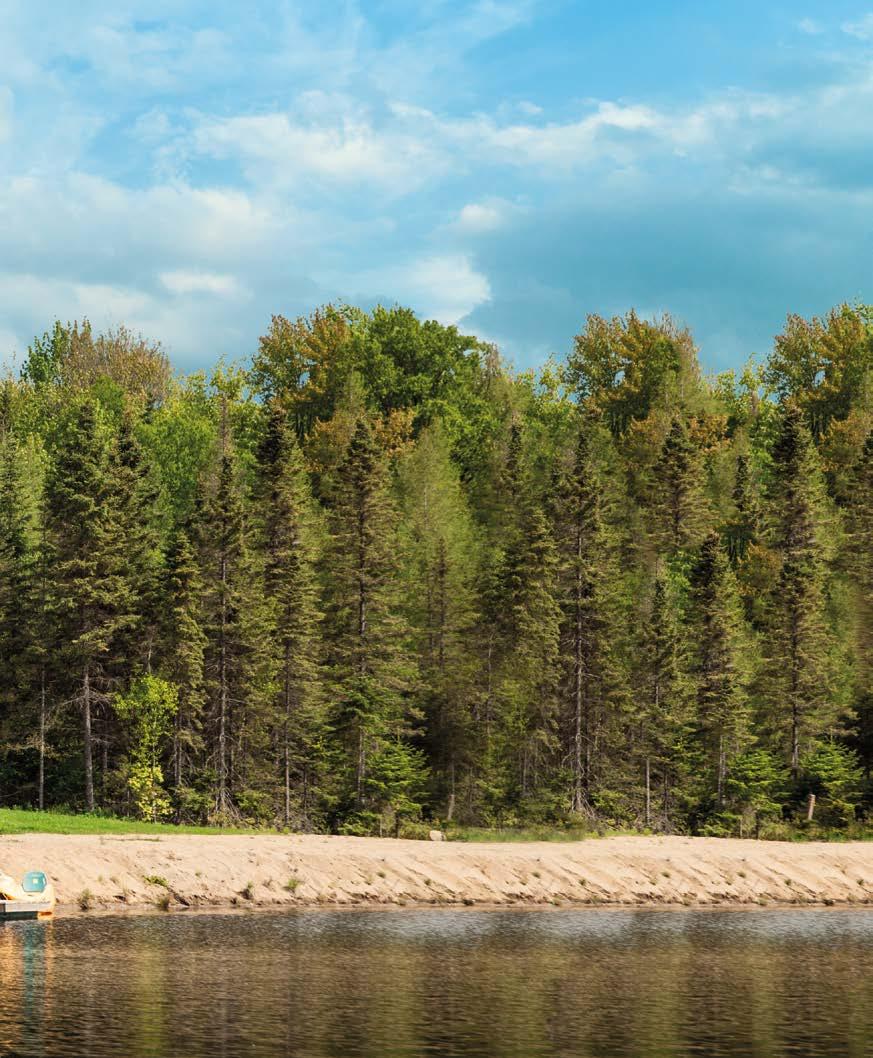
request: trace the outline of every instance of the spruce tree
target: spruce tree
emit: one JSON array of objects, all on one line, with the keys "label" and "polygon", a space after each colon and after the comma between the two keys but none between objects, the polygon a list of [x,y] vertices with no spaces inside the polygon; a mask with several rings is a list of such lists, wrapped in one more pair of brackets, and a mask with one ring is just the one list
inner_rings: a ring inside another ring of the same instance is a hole
[{"label": "spruce tree", "polygon": [[114,507],[114,494],[109,473],[107,443],[95,403],[85,396],[72,408],[46,479],[46,525],[50,568],[51,608],[56,617],[61,650],[78,685],[71,697],[81,708],[85,803],[89,811],[95,809],[93,724],[96,710],[108,711],[113,651],[120,634],[130,629],[137,617],[126,571],[126,544]]},{"label": "spruce tree", "polygon": [[319,613],[316,574],[316,535],[309,484],[301,451],[284,412],[276,406],[270,413],[258,453],[258,481],[256,495],[262,522],[262,536],[264,593],[269,605],[270,650],[276,674],[276,727],[279,734],[282,769],[282,814],[287,827],[292,817],[292,782],[298,793],[299,809],[304,819],[311,816],[311,791],[320,771],[317,756],[321,726],[319,712]]},{"label": "spruce tree", "polygon": [[202,729],[204,701],[204,664],[206,637],[202,624],[201,606],[203,591],[202,577],[192,540],[190,527],[183,525],[175,529],[166,554],[161,595],[162,603],[159,631],[159,671],[178,689],[178,706],[174,720],[172,748],[172,778],[177,804],[181,806],[192,778],[193,767],[203,746]]},{"label": "spruce tree", "polygon": [[660,553],[670,555],[695,547],[701,540],[708,518],[708,505],[703,489],[703,478],[700,456],[682,419],[676,415],[673,419],[652,472],[650,510],[652,536]]},{"label": "spruce tree", "polygon": [[132,413],[126,408],[121,419],[115,443],[110,450],[109,475],[116,521],[125,541],[126,574],[137,619],[127,632],[120,646],[124,656],[121,662],[128,676],[137,668],[150,670],[154,651],[161,608],[161,553],[159,528],[158,491],[145,455],[136,435]]},{"label": "spruce tree", "polygon": [[653,781],[659,780],[661,804],[661,825],[667,830],[671,821],[671,793],[679,778],[679,746],[691,714],[692,686],[688,671],[690,661],[687,637],[683,633],[675,596],[677,592],[664,572],[658,572],[655,577],[648,606],[643,613],[634,669],[638,721],[643,758],[644,798],[643,818],[646,826],[653,825]]},{"label": "spruce tree", "polygon": [[854,640],[853,743],[858,752],[868,778],[873,770],[873,430],[868,435],[851,477],[852,485],[847,513],[847,525],[845,563],[852,577],[855,603]]},{"label": "spruce tree", "polygon": [[726,528],[725,536],[730,560],[735,568],[745,560],[750,546],[756,541],[760,529],[758,505],[753,490],[748,455],[740,454],[736,460],[734,486],[732,492],[733,512]]},{"label": "spruce tree", "polygon": [[409,716],[403,699],[412,675],[402,648],[405,631],[396,597],[398,560],[396,508],[389,491],[387,467],[367,421],[359,417],[344,457],[333,476],[328,515],[330,539],[324,561],[326,662],[331,698],[330,720],[337,737],[338,794],[347,811],[360,820],[362,826],[373,825],[385,806],[370,779],[371,768],[394,739],[402,752]]},{"label": "spruce tree", "polygon": [[506,552],[500,575],[497,617],[501,654],[497,691],[503,740],[502,751],[507,774],[504,794],[525,810],[527,802],[543,797],[554,769],[549,766],[556,747],[558,702],[560,611],[557,598],[557,554],[551,529],[542,510],[529,502],[522,511],[518,531]]},{"label": "spruce tree", "polygon": [[[31,635],[34,631],[30,619],[33,557],[28,538],[27,510],[21,478],[19,448],[13,436],[0,434],[0,656],[3,660],[0,670],[0,741],[5,747],[11,743],[13,729],[18,735],[25,734],[32,719],[26,707],[30,694]],[[0,763],[0,797],[3,790],[2,767]]]},{"label": "spruce tree", "polygon": [[601,513],[603,485],[592,450],[592,424],[586,421],[578,430],[574,460],[558,489],[556,532],[560,564],[559,591],[562,615],[563,710],[571,775],[570,810],[577,813],[592,812],[592,796],[601,765],[605,728],[617,708],[621,694],[621,679],[617,656],[618,628],[616,604],[619,596],[615,565],[615,547]]},{"label": "spruce tree", "polygon": [[771,540],[781,566],[770,601],[765,640],[767,663],[763,682],[766,718],[783,750],[794,778],[798,777],[801,754],[835,725],[840,711],[835,682],[833,638],[827,611],[827,588],[822,537],[824,517],[821,477],[813,444],[800,410],[792,404],[782,408],[780,428],[772,449],[772,478],[770,486]]},{"label": "spruce tree", "polygon": [[451,821],[458,796],[471,796],[470,778],[476,766],[473,733],[471,729],[476,662],[471,649],[471,636],[476,618],[475,579],[478,571],[479,541],[457,471],[452,461],[444,429],[437,423],[422,432],[414,448],[403,458],[399,475],[399,489],[404,518],[404,596],[417,660],[418,676],[415,694],[422,711],[421,735],[433,779],[432,798]]},{"label": "spruce tree", "polygon": [[239,796],[250,793],[248,780],[252,778],[252,754],[265,735],[262,712],[269,681],[265,669],[268,651],[260,575],[248,545],[244,498],[233,441],[231,437],[226,404],[223,399],[219,440],[214,465],[208,473],[198,517],[199,558],[203,585],[203,629],[207,638],[204,660],[208,731],[208,758],[214,773],[213,807],[220,816],[234,815],[244,806],[259,814],[258,805],[240,806]]},{"label": "spruce tree", "polygon": [[696,646],[693,654],[691,670],[695,686],[695,735],[699,752],[697,778],[703,782],[705,796],[714,796],[716,808],[721,809],[725,799],[725,785],[731,760],[743,749],[748,736],[748,692],[747,650],[735,579],[718,534],[713,531],[705,540],[691,576],[692,602],[692,633]]}]

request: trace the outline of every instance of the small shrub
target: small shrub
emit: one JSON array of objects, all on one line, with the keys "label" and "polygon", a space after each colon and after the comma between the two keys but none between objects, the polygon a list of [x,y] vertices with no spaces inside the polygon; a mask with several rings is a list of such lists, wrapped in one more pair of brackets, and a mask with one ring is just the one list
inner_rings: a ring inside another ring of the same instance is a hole
[{"label": "small shrub", "polygon": [[81,911],[86,912],[90,910],[93,906],[94,897],[90,889],[86,888],[79,895],[77,899],[78,906]]},{"label": "small shrub", "polygon": [[249,881],[240,893],[243,898],[250,901],[254,900],[254,892],[255,882]]},{"label": "small shrub", "polygon": [[164,893],[156,899],[155,904],[158,910],[165,912],[170,911],[171,897],[169,893]]},{"label": "small shrub", "polygon": [[286,881],[284,888],[289,892],[294,893],[302,883],[302,881],[299,877],[293,876]]},{"label": "small shrub", "polygon": [[397,832],[397,837],[402,839],[423,840],[429,840],[430,831],[435,828],[427,823],[411,821],[406,820],[400,823]]},{"label": "small shrub", "polygon": [[144,881],[148,884],[165,888],[169,888],[169,883],[163,876],[155,875],[144,876]]}]

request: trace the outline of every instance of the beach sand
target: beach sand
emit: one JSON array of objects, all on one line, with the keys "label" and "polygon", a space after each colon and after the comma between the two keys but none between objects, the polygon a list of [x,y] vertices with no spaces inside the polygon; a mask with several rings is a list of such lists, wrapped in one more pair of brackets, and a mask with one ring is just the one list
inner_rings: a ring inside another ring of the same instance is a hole
[{"label": "beach sand", "polygon": [[470,905],[525,906],[549,904],[635,906],[861,905],[873,902],[873,843],[789,843],[707,838],[619,836],[575,842],[533,843],[464,843],[305,835],[197,836],[95,836],[38,834],[0,837],[0,869],[18,878],[31,869],[42,869],[53,879],[61,908],[77,909],[85,892],[93,909],[153,909],[169,895],[171,909],[291,906]]}]

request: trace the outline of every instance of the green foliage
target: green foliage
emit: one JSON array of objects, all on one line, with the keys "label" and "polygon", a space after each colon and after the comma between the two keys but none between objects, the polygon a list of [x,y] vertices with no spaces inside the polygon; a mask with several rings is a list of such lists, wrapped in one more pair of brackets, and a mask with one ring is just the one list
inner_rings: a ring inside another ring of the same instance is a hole
[{"label": "green foliage", "polygon": [[[0,384],[0,803],[83,806],[117,814],[364,833],[424,834],[438,819],[450,830],[488,824],[517,831],[615,827],[710,833],[848,833],[867,812],[873,761],[873,425],[870,309],[842,306],[820,321],[790,317],[768,363],[709,380],[701,376],[691,335],[668,319],[589,317],[566,361],[515,373],[495,348],[403,308],[328,306],[296,321],[275,315],[247,370],[220,364],[210,373],[173,378],[160,346],[121,327],[100,335],[86,322],[55,326],[32,344],[21,377]],[[802,821],[809,792],[819,799],[812,825]]]},{"label": "green foliage", "polygon": [[164,680],[149,674],[135,681],[126,695],[115,695],[113,709],[129,730],[129,763],[127,781],[141,817],[155,822],[169,815],[171,810],[170,801],[163,788],[163,773],[159,761],[163,745],[169,738],[178,709],[178,689]]},{"label": "green foliage", "polygon": [[860,798],[861,771],[854,751],[831,740],[817,744],[802,760],[802,772],[812,792],[825,801],[824,807],[831,817],[831,822],[846,823],[854,819],[855,807]]},{"label": "green foliage", "polygon": [[754,749],[741,754],[731,764],[726,783],[726,799],[739,815],[741,831],[748,833],[748,824],[751,820],[756,838],[759,834],[761,823],[768,819],[779,817],[786,798],[788,777],[785,769],[771,753],[762,749]]}]

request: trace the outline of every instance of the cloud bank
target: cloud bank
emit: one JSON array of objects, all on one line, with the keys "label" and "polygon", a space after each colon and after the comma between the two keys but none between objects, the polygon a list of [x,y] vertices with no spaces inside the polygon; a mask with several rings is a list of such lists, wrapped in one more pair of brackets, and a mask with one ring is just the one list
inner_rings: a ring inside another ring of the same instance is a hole
[{"label": "cloud bank", "polygon": [[576,31],[595,31],[573,5],[552,2],[427,0],[416,13],[400,3],[346,4],[313,16],[311,6],[257,2],[247,12],[226,0],[208,5],[200,0],[39,5],[0,0],[0,328],[0,353],[19,356],[32,336],[60,318],[89,316],[97,326],[124,323],[162,341],[186,369],[250,353],[273,311],[294,316],[331,299],[406,302],[423,314],[492,336],[522,365],[565,350],[588,312],[672,311],[695,328],[707,366],[722,369],[766,348],[788,309],[813,313],[845,298],[871,298],[873,13],[844,5],[769,25],[772,53],[783,57],[736,85],[728,73],[664,86],[655,61],[656,39],[616,58],[628,63],[626,92],[618,93],[597,70],[571,66]]}]

